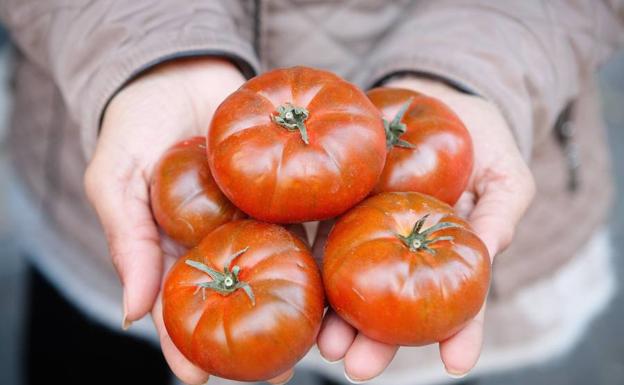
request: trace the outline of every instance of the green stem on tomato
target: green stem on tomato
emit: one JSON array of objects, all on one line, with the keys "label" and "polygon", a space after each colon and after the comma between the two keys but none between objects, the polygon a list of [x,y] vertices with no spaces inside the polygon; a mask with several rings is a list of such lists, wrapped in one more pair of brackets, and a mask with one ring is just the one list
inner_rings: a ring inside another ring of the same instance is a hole
[{"label": "green stem on tomato", "polygon": [[434,243],[441,241],[453,241],[453,236],[440,236],[432,238],[429,238],[430,235],[437,231],[450,228],[460,228],[458,224],[451,222],[440,222],[424,230],[422,230],[424,223],[429,216],[429,214],[425,215],[416,222],[411,232],[408,236],[403,236],[397,233],[397,237],[412,251],[419,251],[423,250],[435,256],[435,250],[428,246]]},{"label": "green stem on tomato", "polygon": [[395,146],[405,148],[415,148],[412,144],[400,138],[407,130],[406,124],[401,122],[407,110],[412,102],[413,98],[410,98],[407,102],[403,104],[395,116],[392,121],[383,120],[386,136],[386,144],[389,149]]},{"label": "green stem on tomato", "polygon": [[253,306],[255,306],[255,297],[250,285],[247,283],[239,280],[240,269],[238,265],[230,269],[230,266],[233,260],[248,250],[249,248],[247,247],[230,256],[225,262],[223,272],[215,270],[201,262],[186,259],[185,263],[190,266],[205,273],[211,277],[213,281],[203,282],[196,284],[198,292],[200,289],[205,300],[205,289],[213,290],[221,294],[226,296],[239,289],[243,289],[249,298]]},{"label": "green stem on tomato", "polygon": [[295,106],[290,103],[286,103],[279,106],[276,111],[271,117],[272,121],[290,131],[299,131],[302,139],[305,144],[309,144],[309,140],[306,126],[305,125],[305,121],[309,116],[308,110],[302,107]]}]

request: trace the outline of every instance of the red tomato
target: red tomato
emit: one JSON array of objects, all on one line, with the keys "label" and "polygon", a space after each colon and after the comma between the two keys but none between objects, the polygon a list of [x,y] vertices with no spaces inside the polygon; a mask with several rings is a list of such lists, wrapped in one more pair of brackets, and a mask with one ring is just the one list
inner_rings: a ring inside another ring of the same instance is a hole
[{"label": "red tomato", "polygon": [[341,317],[368,337],[389,344],[417,346],[444,340],[453,335],[478,313],[486,297],[490,278],[490,259],[485,245],[472,231],[467,222],[455,215],[451,207],[436,199],[419,193],[382,193],[366,200],[339,219],[329,236],[324,253],[323,278],[328,299],[332,307]]},{"label": "red tomato", "polygon": [[152,211],[157,222],[166,234],[184,246],[191,247],[199,243],[204,236],[220,225],[235,219],[241,218],[245,215],[231,203],[219,189],[211,175],[206,156],[206,150],[205,137],[195,137],[179,143],[170,148],[162,157],[156,167],[152,178],[150,191]]},{"label": "red tomato", "polygon": [[313,345],[320,327],[324,305],[324,296],[320,274],[311,254],[302,241],[280,226],[248,220],[241,220],[225,224],[209,234],[200,244],[176,262],[169,273],[164,286],[163,299],[163,315],[166,328],[175,345],[194,364],[211,374],[239,381],[261,381],[275,377],[295,365]]},{"label": "red tomato", "polygon": [[390,191],[412,191],[431,195],[451,205],[455,204],[466,187],[472,172],[473,162],[473,149],[470,135],[460,119],[441,101],[407,89],[387,88],[377,88],[368,92],[368,97],[383,113],[386,125],[387,143],[389,150],[384,170],[374,190],[375,193]]},{"label": "red tomato", "polygon": [[278,223],[290,223],[325,219],[339,215],[367,196],[377,182],[385,161],[385,135],[380,113],[357,87],[328,72],[304,67],[272,70],[252,79],[231,95],[219,106],[213,118],[208,137],[208,153],[210,167],[218,185],[234,204],[251,216],[266,221]]}]

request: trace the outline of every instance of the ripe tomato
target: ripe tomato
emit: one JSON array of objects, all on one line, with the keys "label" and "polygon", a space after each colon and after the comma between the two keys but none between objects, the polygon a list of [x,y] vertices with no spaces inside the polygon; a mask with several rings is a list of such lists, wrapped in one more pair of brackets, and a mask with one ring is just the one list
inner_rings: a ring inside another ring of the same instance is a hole
[{"label": "ripe tomato", "polygon": [[367,196],[375,185],[383,168],[386,153],[384,129],[380,113],[357,87],[328,72],[304,67],[295,67],[270,71],[250,80],[225,100],[215,112],[208,136],[208,153],[210,167],[217,183],[228,198],[246,213],[261,220],[278,223],[290,223],[325,219],[339,215]]},{"label": "ripe tomato", "polygon": [[439,100],[407,89],[387,88],[376,88],[367,93],[368,97],[382,112],[385,118],[388,152],[386,164],[378,183],[374,189],[375,193],[390,191],[412,191],[431,195],[451,205],[455,204],[466,187],[472,172],[473,162],[473,149],[470,135],[461,121],[452,110]]},{"label": "ripe tomato", "polygon": [[490,276],[490,259],[485,245],[472,231],[467,222],[455,215],[451,207],[436,199],[419,193],[382,193],[366,200],[339,219],[328,238],[324,254],[323,278],[328,299],[333,309],[345,320],[370,338],[389,344],[416,346],[444,340],[453,335],[478,313],[486,297]]},{"label": "ripe tomato", "polygon": [[152,178],[150,191],[152,211],[157,222],[166,234],[176,241],[187,247],[195,246],[202,238],[219,225],[244,216],[223,194],[219,189],[211,175],[206,156],[206,150],[205,137],[195,137],[179,143],[170,148],[162,157],[156,167]]},{"label": "ripe tomato", "polygon": [[248,220],[239,220],[222,225],[204,238],[200,244],[178,260],[169,273],[164,286],[163,299],[163,315],[166,328],[173,342],[190,361],[207,372],[225,378],[241,381],[261,381],[275,377],[295,365],[313,345],[320,327],[324,305],[324,296],[320,274],[310,252],[301,240],[280,226]]}]

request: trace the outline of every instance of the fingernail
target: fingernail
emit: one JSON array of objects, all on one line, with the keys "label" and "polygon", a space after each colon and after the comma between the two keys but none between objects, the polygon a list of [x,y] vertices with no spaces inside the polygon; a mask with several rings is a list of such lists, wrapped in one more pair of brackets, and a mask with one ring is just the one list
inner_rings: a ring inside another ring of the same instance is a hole
[{"label": "fingernail", "polygon": [[319,354],[321,359],[325,362],[332,365],[340,362],[344,359],[343,358],[337,359],[339,360],[332,361],[326,358],[321,354]]},{"label": "fingernail", "polygon": [[122,328],[125,332],[126,331],[132,326],[132,321],[129,321],[125,315],[122,321]]},{"label": "fingernail", "polygon": [[344,375],[345,377],[350,383],[355,384],[362,384],[368,381],[369,380],[357,380],[350,378],[346,372],[345,370]]},{"label": "fingernail", "polygon": [[294,370],[289,377],[284,381],[279,383],[273,384],[276,385],[284,385],[288,383],[294,376]]},{"label": "fingernail", "polygon": [[125,294],[124,292],[123,301],[123,311],[122,326],[122,330],[126,331],[127,330],[129,329],[132,324],[132,322],[127,319],[128,310],[127,312],[127,303]]},{"label": "fingernail", "polygon": [[458,372],[448,368],[445,368],[448,376],[455,379],[460,379],[465,377],[469,372]]}]

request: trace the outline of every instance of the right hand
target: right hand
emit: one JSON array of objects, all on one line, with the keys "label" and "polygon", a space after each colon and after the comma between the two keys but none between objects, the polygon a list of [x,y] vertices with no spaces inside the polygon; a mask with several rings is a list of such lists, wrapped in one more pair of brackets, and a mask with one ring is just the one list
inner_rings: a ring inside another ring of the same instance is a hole
[{"label": "right hand", "polygon": [[[460,214],[468,219],[476,234],[480,236],[488,249],[491,259],[506,248],[512,239],[516,224],[520,221],[532,199],[535,191],[533,178],[516,145],[510,128],[500,112],[494,104],[479,97],[466,94],[433,80],[413,78],[401,78],[386,86],[411,89],[438,98],[450,106],[464,122],[473,139],[475,162],[472,175],[466,190],[455,207]],[[375,341],[361,334],[332,311],[327,311],[317,342],[320,352],[329,362],[344,359],[345,375],[353,381],[367,381],[381,374],[393,359],[399,347]],[[440,357],[448,373],[454,377],[466,375],[477,362],[483,341],[484,305],[479,314],[455,335],[439,343]],[[319,224],[314,249],[317,259],[322,256],[325,241],[332,225],[330,221]]]},{"label": "right hand", "polygon": [[[162,239],[151,213],[149,198],[149,184],[154,167],[161,155],[172,145],[184,139],[199,135],[206,135],[213,113],[222,100],[244,83],[245,79],[231,63],[216,59],[203,58],[179,60],[161,65],[132,81],[112,99],[105,112],[96,150],[85,174],[85,186],[88,197],[97,212],[107,238],[111,257],[123,286],[124,329],[150,312],[159,335],[163,353],[173,372],[185,383],[198,384],[208,381],[208,374],[193,365],[179,351],[172,342],[163,324],[161,300],[159,294],[163,277],[167,270],[184,251],[166,239]],[[274,380],[281,383],[291,375],[290,371]]]}]

